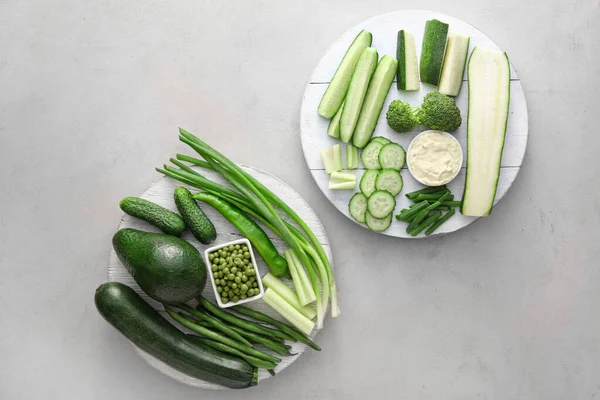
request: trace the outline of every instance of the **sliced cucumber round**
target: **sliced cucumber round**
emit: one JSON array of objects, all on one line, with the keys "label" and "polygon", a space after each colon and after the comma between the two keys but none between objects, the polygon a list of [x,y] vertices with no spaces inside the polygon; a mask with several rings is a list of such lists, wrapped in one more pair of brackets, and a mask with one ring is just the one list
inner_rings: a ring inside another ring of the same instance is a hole
[{"label": "sliced cucumber round", "polygon": [[377,141],[372,141],[361,151],[361,160],[365,168],[370,169],[381,169],[381,166],[379,162],[379,153],[382,147],[387,144]]},{"label": "sliced cucumber round", "polygon": [[383,218],[393,213],[396,205],[396,201],[393,195],[387,191],[381,190],[377,190],[368,197],[367,205],[367,209],[370,214],[376,218]]},{"label": "sliced cucumber round", "polygon": [[375,136],[377,137],[373,137],[370,142],[379,142],[385,145],[386,144],[391,143],[391,140],[387,138],[380,136]]},{"label": "sliced cucumber round", "polygon": [[352,197],[349,203],[349,212],[352,217],[357,221],[361,223],[365,223],[365,216],[367,209],[367,197],[362,193],[355,193]]},{"label": "sliced cucumber round", "polygon": [[378,174],[375,184],[375,190],[383,190],[387,191],[394,196],[397,196],[401,191],[403,187],[403,180],[399,172],[395,169],[385,169]]},{"label": "sliced cucumber round", "polygon": [[378,232],[382,232],[386,230],[390,227],[392,220],[392,213],[383,218],[375,218],[367,211],[365,215],[365,219],[367,227],[373,231]]},{"label": "sliced cucumber round", "polygon": [[382,169],[395,169],[399,171],[405,164],[406,154],[404,149],[401,145],[394,143],[390,143],[383,146],[380,151],[378,155],[378,161]]},{"label": "sliced cucumber round", "polygon": [[367,170],[363,175],[360,182],[359,187],[361,191],[365,196],[369,197],[375,190],[375,183],[378,175],[380,171],[376,170]]}]

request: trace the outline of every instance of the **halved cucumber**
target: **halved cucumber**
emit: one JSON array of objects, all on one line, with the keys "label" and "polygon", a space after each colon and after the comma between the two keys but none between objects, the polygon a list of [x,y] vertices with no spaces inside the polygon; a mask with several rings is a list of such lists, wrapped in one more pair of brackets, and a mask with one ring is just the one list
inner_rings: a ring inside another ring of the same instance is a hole
[{"label": "halved cucumber", "polygon": [[366,96],[353,135],[353,144],[357,147],[361,148],[365,147],[373,134],[379,118],[386,98],[396,73],[398,65],[397,60],[385,54],[380,60],[374,73],[368,88]]},{"label": "halved cucumber", "polygon": [[379,143],[386,144],[391,143],[391,140],[387,138],[380,136],[376,136],[371,139],[370,142],[376,141],[377,142],[381,142]]},{"label": "halved cucumber", "polygon": [[447,41],[447,36],[449,25],[438,20],[433,19],[426,22],[422,45],[420,64],[420,77],[422,82],[437,86],[439,83]]},{"label": "halved cucumber", "polygon": [[334,171],[341,171],[343,168],[342,157],[341,148],[340,144],[337,144],[332,147],[333,155],[333,163]]},{"label": "halved cucumber", "polygon": [[339,138],[340,136],[340,120],[344,105],[343,102],[340,108],[332,119],[330,120],[327,131],[328,135],[335,138]]},{"label": "halved cucumber", "polygon": [[369,83],[377,65],[378,54],[375,49],[368,47],[362,53],[356,65],[348,90],[346,97],[344,101],[344,105],[340,121],[340,139],[347,144],[350,141],[359,117],[360,111],[363,104]]},{"label": "halved cucumber", "polygon": [[365,168],[370,169],[381,169],[381,166],[379,162],[379,153],[381,149],[385,144],[380,141],[372,141],[361,151],[361,160]]},{"label": "halved cucumber", "polygon": [[362,193],[356,193],[351,197],[349,204],[349,213],[356,221],[361,223],[365,223],[365,216],[367,209],[367,197]]},{"label": "halved cucumber", "polygon": [[357,169],[358,167],[358,151],[356,147],[350,144],[346,144],[346,169],[351,170]]},{"label": "halved cucumber", "polygon": [[447,45],[439,85],[439,92],[451,96],[456,96],[459,94],[462,84],[469,46],[470,40],[468,36],[457,34],[452,34],[448,36]]},{"label": "halved cucumber", "polygon": [[356,187],[356,175],[352,173],[347,173],[337,172],[333,171],[331,175],[329,183],[329,189],[336,190],[354,190]]},{"label": "halved cucumber", "polygon": [[360,56],[364,49],[370,46],[372,42],[372,33],[363,30],[357,36],[348,49],[334,75],[323,96],[318,108],[318,113],[325,118],[332,118],[340,108],[343,102],[349,87],[353,71]]},{"label": "halved cucumber", "polygon": [[392,213],[383,218],[375,218],[367,211],[365,215],[365,220],[367,227],[373,231],[378,232],[382,232],[386,230],[391,226],[392,218]]},{"label": "halved cucumber", "polygon": [[469,94],[468,126],[467,131],[467,165],[465,185],[461,213],[468,216],[486,216],[490,214],[494,203],[497,187],[509,113],[510,91],[510,71],[508,58],[504,52],[475,47],[471,55],[468,68]]},{"label": "halved cucumber", "polygon": [[376,218],[383,218],[394,212],[396,201],[393,195],[387,191],[381,190],[375,190],[368,198],[367,205],[367,209],[370,214]]},{"label": "halved cucumber", "polygon": [[415,91],[420,89],[420,84],[417,59],[414,37],[411,33],[404,30],[398,31],[397,52],[398,67],[397,76],[397,85],[398,89],[408,91]]},{"label": "halved cucumber", "polygon": [[401,145],[394,143],[390,143],[383,146],[379,152],[378,156],[378,160],[380,165],[382,169],[387,169],[391,168],[399,171],[403,167],[405,163],[406,154],[404,149]]},{"label": "halved cucumber", "polygon": [[394,196],[397,196],[401,191],[403,187],[403,180],[398,170],[394,169],[385,169],[378,174],[375,184],[375,190],[383,190],[387,191]]},{"label": "halved cucumber", "polygon": [[368,197],[375,191],[375,183],[378,175],[380,171],[369,169],[371,170],[366,170],[361,179],[359,186],[360,189],[363,194]]}]

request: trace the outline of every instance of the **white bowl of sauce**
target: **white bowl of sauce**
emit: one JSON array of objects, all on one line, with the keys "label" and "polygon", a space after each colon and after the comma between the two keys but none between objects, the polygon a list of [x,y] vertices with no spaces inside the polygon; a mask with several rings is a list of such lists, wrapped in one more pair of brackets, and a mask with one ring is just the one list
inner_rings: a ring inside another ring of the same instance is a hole
[{"label": "white bowl of sauce", "polygon": [[412,140],[408,148],[407,155],[407,165],[410,172],[417,181],[427,186],[440,186],[448,183],[454,179],[460,171],[463,160],[463,154],[461,146],[455,137],[446,132],[433,130],[429,130],[421,133]]}]

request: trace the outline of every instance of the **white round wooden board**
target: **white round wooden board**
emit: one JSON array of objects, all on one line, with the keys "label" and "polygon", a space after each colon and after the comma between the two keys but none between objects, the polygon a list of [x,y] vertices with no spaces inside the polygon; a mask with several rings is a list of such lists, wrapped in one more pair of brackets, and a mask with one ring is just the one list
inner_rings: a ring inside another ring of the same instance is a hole
[{"label": "white round wooden board", "polygon": [[[413,33],[419,58],[421,50],[423,32],[426,20],[437,19],[449,24],[450,33],[455,32],[470,36],[469,54],[475,46],[498,50],[498,46],[482,32],[471,25],[460,20],[443,14],[421,10],[411,10],[388,13],[367,20],[357,25],[345,33],[331,45],[314,70],[303,95],[300,120],[301,138],[304,155],[312,175],[320,189],[336,208],[353,221],[348,210],[348,203],[355,191],[328,189],[329,176],[325,172],[320,156],[320,149],[342,142],[327,135],[328,120],[318,115],[317,109],[321,99],[342,58],[349,46],[360,31],[364,29],[372,33],[373,37],[372,45],[378,52],[380,57],[387,54],[396,58],[397,33],[401,28]],[[525,96],[516,71],[511,64],[511,96],[506,136],[495,203],[505,195],[519,172],[525,153],[528,136],[528,116]],[[409,92],[398,90],[394,81],[383,107],[374,135],[386,137],[407,149],[410,142],[416,135],[427,128],[421,127],[410,133],[398,134],[388,126],[385,115],[390,103],[397,98],[414,106],[419,106],[424,96],[438,88],[422,83],[419,91]],[[462,198],[465,177],[466,155],[466,127],[468,91],[468,84],[465,71],[464,83],[456,102],[460,109],[463,119],[462,126],[453,134],[462,146],[465,155],[461,171],[457,177],[448,185],[457,200]],[[412,203],[403,195],[424,187],[413,178],[405,166],[401,172],[404,182],[402,193],[396,198],[397,202],[395,214]],[[434,235],[445,234],[458,230],[474,222],[477,218],[464,216],[458,213],[437,230]],[[394,221],[391,227],[382,234],[404,238],[413,238],[405,232],[406,224]],[[361,164],[355,172],[359,183],[364,169]],[[427,237],[420,233],[417,238]],[[345,167],[345,150],[343,155]]]},{"label": "white round wooden board", "polygon": [[[333,261],[327,235],[318,217],[309,205],[295,190],[279,179],[263,171],[249,167],[243,167],[247,171],[288,204],[308,225],[312,230],[321,244],[333,267]],[[162,177],[142,193],[140,197],[154,202],[173,211],[177,212],[173,199],[173,192],[181,183],[167,177]],[[115,252],[112,249],[109,257],[108,276],[109,280],[122,282],[132,287],[150,304],[159,311],[165,318],[170,319],[161,305],[144,294],[119,260]],[[134,346],[144,360],[161,372],[180,382],[199,388],[214,389],[225,389],[224,387],[190,377],[172,368]],[[213,223],[217,231],[217,238],[209,247],[239,239],[243,237],[233,225],[212,208],[199,203],[203,210]],[[131,228],[160,233],[158,229],[143,221],[124,214],[118,229]],[[281,357],[282,360],[275,369],[275,373],[279,373],[293,363],[308,347],[300,343],[289,343],[293,348],[289,351],[296,356],[286,357]],[[251,308],[264,312],[274,318],[284,321],[280,316],[260,299],[245,305]],[[288,248],[286,244],[261,224],[281,254]],[[186,231],[182,238],[188,241],[202,253],[208,247],[201,244],[194,238],[190,232]],[[197,169],[202,174],[213,181],[225,184],[224,180],[215,172]],[[203,296],[214,302],[214,291],[208,281]],[[267,273],[268,269],[263,260],[257,255],[257,264],[262,276]],[[272,376],[264,370],[259,371],[259,382]],[[316,328],[309,337],[314,338],[318,332]],[[190,333],[175,322],[171,320],[176,326]],[[188,187],[194,193],[199,189]]]}]

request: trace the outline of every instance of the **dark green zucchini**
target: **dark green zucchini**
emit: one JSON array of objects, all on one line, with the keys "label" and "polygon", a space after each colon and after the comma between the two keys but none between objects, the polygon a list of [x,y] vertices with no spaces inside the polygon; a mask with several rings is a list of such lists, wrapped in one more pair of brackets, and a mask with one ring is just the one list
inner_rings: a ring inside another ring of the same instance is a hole
[{"label": "dark green zucchini", "polygon": [[117,329],[139,348],[173,368],[185,374],[198,379],[230,388],[238,389],[256,385],[258,377],[256,369],[246,362],[236,357],[230,356],[199,343],[190,341],[185,334],[172,325],[147,303],[131,288],[119,282],[107,282],[97,288],[95,296],[95,303],[98,310],[105,320]]}]

